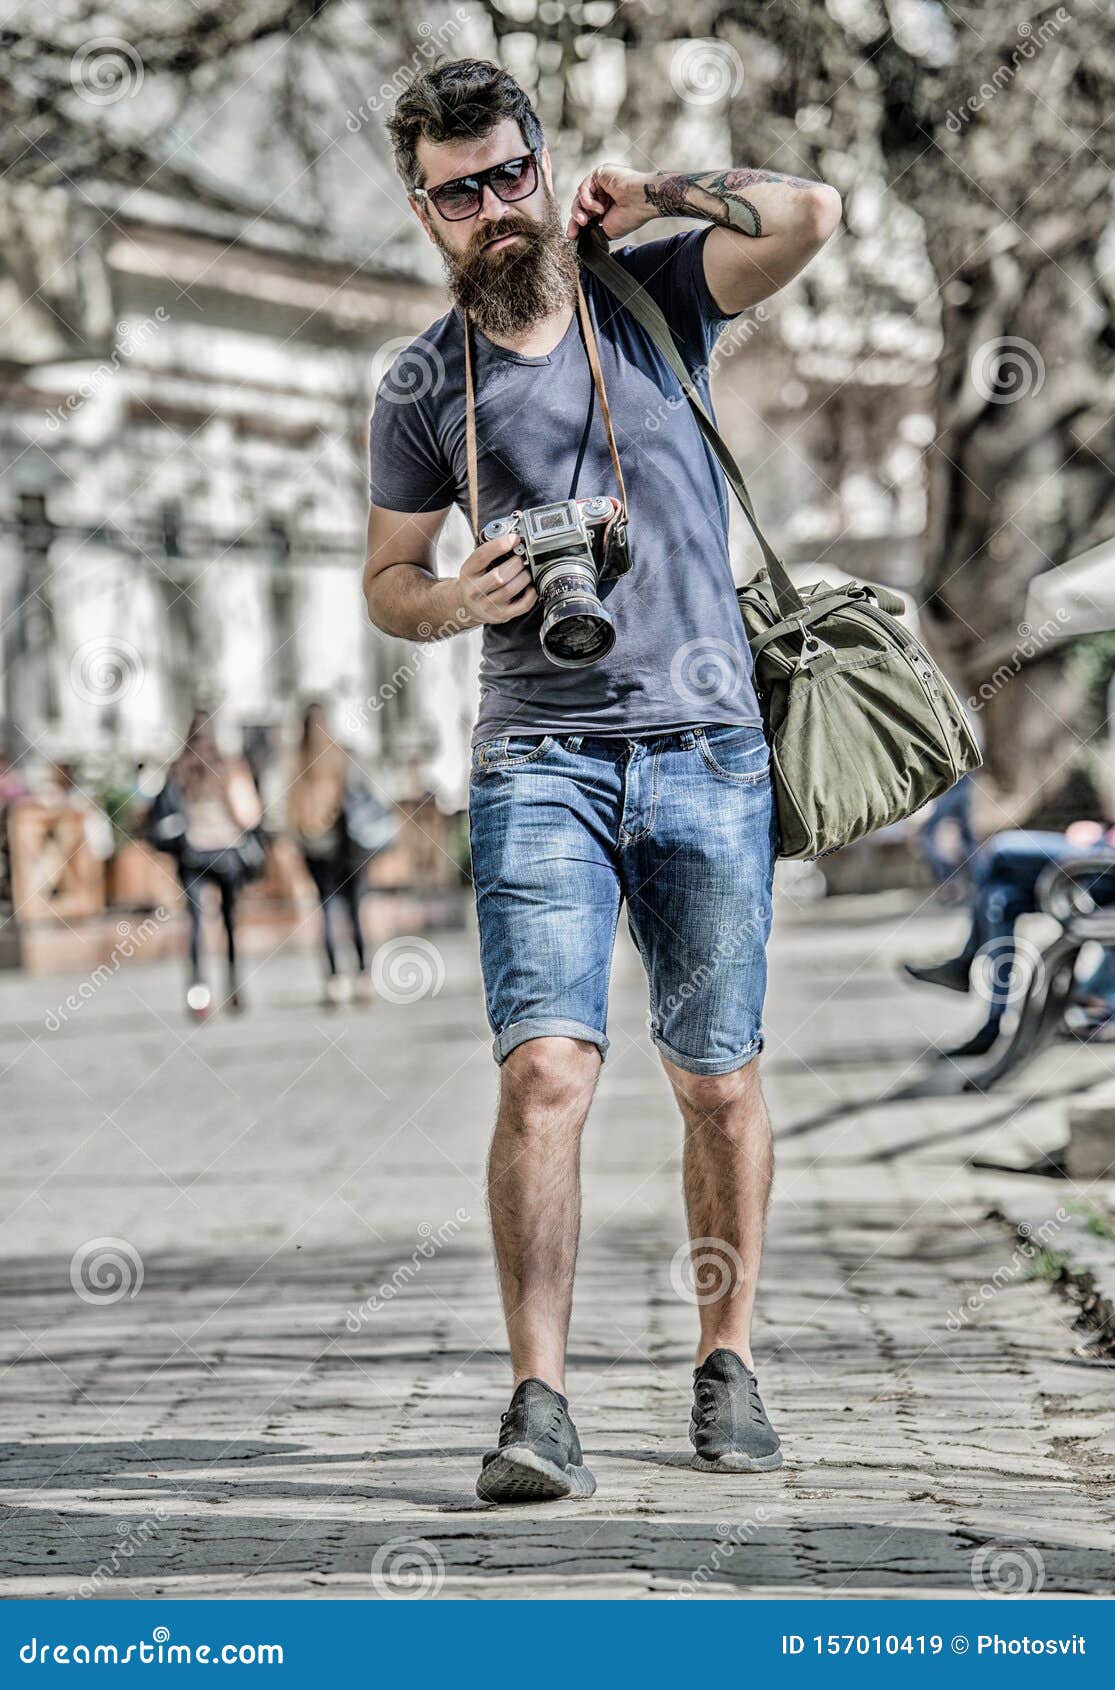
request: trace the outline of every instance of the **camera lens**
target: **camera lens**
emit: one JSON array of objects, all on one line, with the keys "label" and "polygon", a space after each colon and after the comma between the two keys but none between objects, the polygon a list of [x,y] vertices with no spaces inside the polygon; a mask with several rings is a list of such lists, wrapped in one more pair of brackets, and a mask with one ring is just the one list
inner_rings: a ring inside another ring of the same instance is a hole
[{"label": "camera lens", "polygon": [[547,571],[537,584],[544,614],[539,637],[546,656],[557,666],[571,668],[591,665],[601,660],[612,649],[616,638],[613,620],[596,593],[595,574],[578,559],[562,558]]}]

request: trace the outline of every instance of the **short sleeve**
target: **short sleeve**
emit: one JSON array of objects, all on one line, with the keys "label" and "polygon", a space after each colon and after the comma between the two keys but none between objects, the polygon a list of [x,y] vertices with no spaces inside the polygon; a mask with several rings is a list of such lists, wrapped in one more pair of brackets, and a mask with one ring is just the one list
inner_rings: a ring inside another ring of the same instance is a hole
[{"label": "short sleeve", "polygon": [[410,388],[398,375],[399,359],[379,385],[371,419],[369,447],[370,470],[369,485],[371,503],[387,509],[411,513],[441,510],[452,504],[456,496],[455,476],[439,449],[423,394]]},{"label": "short sleeve", "polygon": [[704,267],[704,243],[712,229],[708,227],[635,246],[627,246],[614,254],[653,297],[666,318],[690,367],[704,366],[719,335],[732,318],[721,311],[709,290]]}]

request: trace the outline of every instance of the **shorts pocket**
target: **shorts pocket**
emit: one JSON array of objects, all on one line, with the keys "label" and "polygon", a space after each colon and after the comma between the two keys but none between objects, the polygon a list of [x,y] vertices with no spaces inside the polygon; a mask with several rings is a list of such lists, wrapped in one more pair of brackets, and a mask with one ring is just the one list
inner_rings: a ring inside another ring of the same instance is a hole
[{"label": "shorts pocket", "polygon": [[473,758],[473,773],[479,775],[495,771],[509,771],[539,761],[555,743],[554,736],[523,735],[519,736],[503,736],[483,743],[476,747]]},{"label": "shorts pocket", "polygon": [[769,747],[762,729],[745,727],[727,728],[697,731],[697,745],[704,763],[714,775],[740,785],[758,784],[769,777]]}]

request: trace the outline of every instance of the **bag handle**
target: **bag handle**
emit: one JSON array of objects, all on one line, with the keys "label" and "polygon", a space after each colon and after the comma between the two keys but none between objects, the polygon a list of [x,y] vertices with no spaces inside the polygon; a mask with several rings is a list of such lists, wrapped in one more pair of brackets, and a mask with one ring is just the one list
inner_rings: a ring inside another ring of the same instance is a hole
[{"label": "bag handle", "polygon": [[721,467],[744,512],[759,545],[776,600],[783,617],[791,617],[805,609],[805,603],[761,529],[741,471],[704,406],[662,311],[633,275],[611,255],[606,238],[595,223],[579,230],[577,242],[581,262],[614,294],[644,328],[678,380],[688,400],[703,435]]},{"label": "bag handle", "polygon": [[[621,520],[627,520],[627,495],[591,317],[583,290],[578,282],[577,291],[577,306],[583,339],[594,386],[599,402],[621,505]],[[465,387],[466,391],[466,454],[470,523],[475,541],[479,545],[477,454],[471,320],[465,312],[464,338]]]}]

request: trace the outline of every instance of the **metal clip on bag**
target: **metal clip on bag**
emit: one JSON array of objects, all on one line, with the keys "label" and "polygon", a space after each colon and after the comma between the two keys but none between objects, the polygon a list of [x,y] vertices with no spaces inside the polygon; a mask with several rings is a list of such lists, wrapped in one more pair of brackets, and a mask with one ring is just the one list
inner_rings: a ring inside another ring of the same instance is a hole
[{"label": "metal clip on bag", "polygon": [[580,231],[577,248],[584,263],[640,323],[680,383],[706,441],[718,460],[757,538],[764,566],[736,595],[754,658],[756,686],[765,724],[784,857],[810,859],[838,850],[875,830],[910,816],[980,765],[981,758],[960,700],[932,658],[896,619],[904,610],[902,599],[883,588],[855,581],[835,588],[821,581],[799,593],[761,530],[739,468],[704,407],[661,310],[630,273],[611,256],[598,226]]}]

